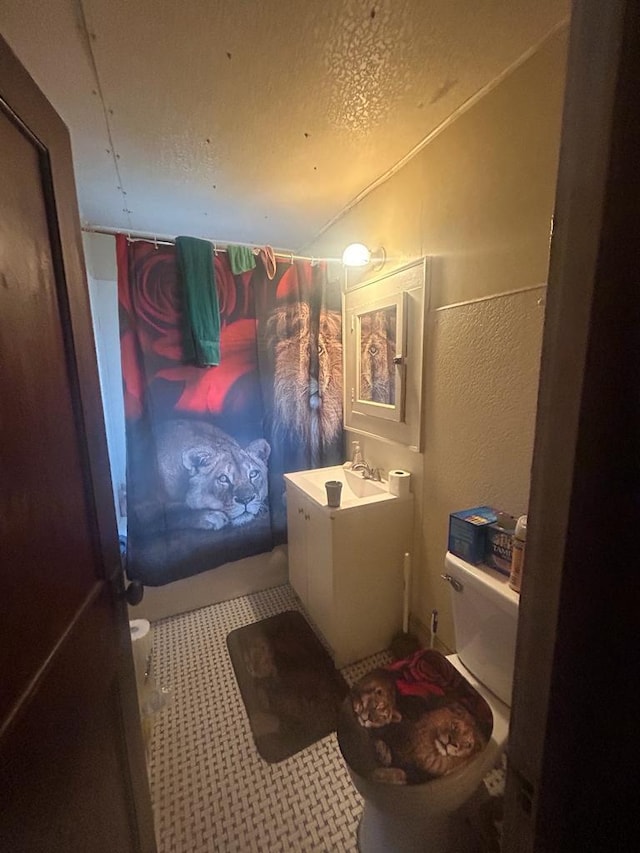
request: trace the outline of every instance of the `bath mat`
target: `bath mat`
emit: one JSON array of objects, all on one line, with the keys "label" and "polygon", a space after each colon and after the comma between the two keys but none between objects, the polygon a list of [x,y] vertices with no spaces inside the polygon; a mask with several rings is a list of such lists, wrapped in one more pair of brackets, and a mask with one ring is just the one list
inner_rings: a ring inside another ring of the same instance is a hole
[{"label": "bath mat", "polygon": [[258,752],[269,763],[280,762],[336,730],[340,705],[348,692],[348,686],[300,611],[287,611],[232,631],[227,638],[227,645]]},{"label": "bath mat", "polygon": [[462,768],[484,749],[492,733],[493,715],[486,701],[445,657],[435,650],[420,650],[409,657],[370,672],[354,685],[341,706],[338,729],[338,742],[347,764],[363,777],[379,782],[395,784],[420,784],[454,772]]}]

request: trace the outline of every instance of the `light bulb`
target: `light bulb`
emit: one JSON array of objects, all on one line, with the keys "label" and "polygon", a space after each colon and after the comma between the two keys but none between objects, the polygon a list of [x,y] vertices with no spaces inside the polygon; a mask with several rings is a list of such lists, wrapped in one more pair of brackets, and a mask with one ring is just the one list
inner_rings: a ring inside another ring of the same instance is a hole
[{"label": "light bulb", "polygon": [[345,266],[357,267],[366,266],[369,262],[371,258],[371,252],[363,243],[352,243],[346,247],[343,253],[342,260]]}]

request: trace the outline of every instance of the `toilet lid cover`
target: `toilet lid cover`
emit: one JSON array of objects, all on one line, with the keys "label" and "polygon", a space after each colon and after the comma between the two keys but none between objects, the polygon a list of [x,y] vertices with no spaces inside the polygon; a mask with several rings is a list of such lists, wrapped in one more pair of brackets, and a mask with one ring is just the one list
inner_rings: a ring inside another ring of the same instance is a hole
[{"label": "toilet lid cover", "polygon": [[491,709],[485,700],[444,656],[435,650],[420,650],[409,657],[369,672],[353,686],[341,709],[338,728],[338,740],[343,755],[350,767],[360,775],[373,780],[395,784],[413,784],[422,783],[447,775],[463,768],[485,747],[491,736],[493,721]]}]

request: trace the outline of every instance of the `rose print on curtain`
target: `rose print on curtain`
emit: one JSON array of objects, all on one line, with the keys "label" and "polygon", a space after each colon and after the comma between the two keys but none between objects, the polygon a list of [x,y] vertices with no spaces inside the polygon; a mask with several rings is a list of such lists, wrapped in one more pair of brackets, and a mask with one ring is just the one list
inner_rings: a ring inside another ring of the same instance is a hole
[{"label": "rose print on curtain", "polygon": [[127,440],[127,575],[149,585],[160,585],[266,550],[286,540],[286,514],[282,473],[334,463],[342,459],[342,355],[339,282],[329,282],[325,265],[302,262],[278,264],[274,280],[269,280],[259,259],[255,269],[237,276],[231,272],[226,253],[218,252],[213,259],[220,314],[220,364],[201,368],[185,359],[185,302],[174,246],[163,246],[117,237],[122,362]]}]

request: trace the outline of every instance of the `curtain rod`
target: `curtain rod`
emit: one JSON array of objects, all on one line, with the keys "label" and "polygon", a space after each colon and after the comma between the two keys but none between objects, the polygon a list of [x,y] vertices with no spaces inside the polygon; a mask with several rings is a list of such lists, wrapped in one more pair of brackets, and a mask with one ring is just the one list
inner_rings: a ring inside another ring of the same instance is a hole
[{"label": "curtain rod", "polygon": [[[132,241],[142,240],[152,242],[158,245],[174,245],[176,236],[153,234],[155,233],[86,225],[81,228],[83,232],[109,235],[110,236],[123,235]],[[323,260],[329,262],[337,262],[342,263],[341,259],[335,258],[298,255],[290,251],[274,249],[274,256],[290,261],[299,260],[315,262]],[[203,237],[213,245],[214,251],[219,250],[224,251],[227,246],[246,246],[252,249],[257,250],[264,248],[264,245],[249,243],[240,243],[229,241],[218,241]]]}]

